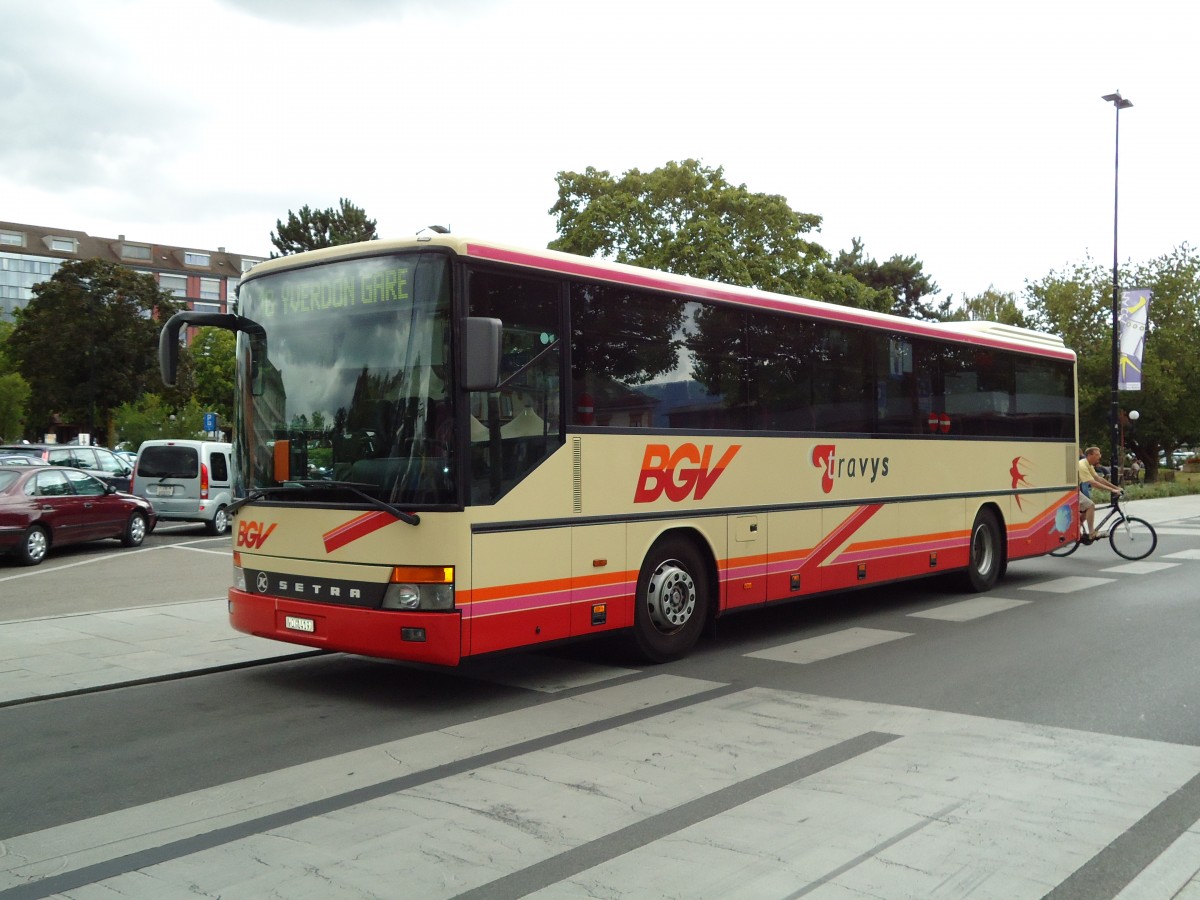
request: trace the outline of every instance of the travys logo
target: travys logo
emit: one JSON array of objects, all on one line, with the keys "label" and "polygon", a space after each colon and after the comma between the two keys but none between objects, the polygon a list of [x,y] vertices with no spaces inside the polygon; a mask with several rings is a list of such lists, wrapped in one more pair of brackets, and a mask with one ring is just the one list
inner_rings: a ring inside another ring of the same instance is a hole
[{"label": "travys logo", "polygon": [[252,520],[241,520],[238,525],[236,540],[236,546],[242,546],[252,549],[260,548],[267,540],[275,528],[277,523],[273,523],[268,527],[264,527],[263,523]]},{"label": "travys logo", "polygon": [[635,504],[656,501],[664,494],[673,502],[680,502],[691,497],[696,500],[703,499],[741,448],[741,444],[730,445],[713,466],[714,445],[705,445],[702,449],[691,443],[685,443],[674,449],[665,444],[650,444],[646,446],[634,499]]},{"label": "travys logo", "polygon": [[890,457],[882,456],[842,456],[837,453],[836,445],[832,444],[814,445],[811,455],[812,466],[822,469],[821,483],[823,492],[830,493],[836,479],[864,479],[873,484],[878,478],[886,478],[889,474]]}]

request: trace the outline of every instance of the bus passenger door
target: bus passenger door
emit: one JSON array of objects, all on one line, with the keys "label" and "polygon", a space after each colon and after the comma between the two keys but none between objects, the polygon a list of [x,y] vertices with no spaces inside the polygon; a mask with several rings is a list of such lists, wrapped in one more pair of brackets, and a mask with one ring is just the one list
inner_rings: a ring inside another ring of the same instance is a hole
[{"label": "bus passenger door", "polygon": [[724,574],[727,596],[726,609],[764,603],[767,597],[767,518],[764,514],[732,516],[728,517],[728,554]]}]

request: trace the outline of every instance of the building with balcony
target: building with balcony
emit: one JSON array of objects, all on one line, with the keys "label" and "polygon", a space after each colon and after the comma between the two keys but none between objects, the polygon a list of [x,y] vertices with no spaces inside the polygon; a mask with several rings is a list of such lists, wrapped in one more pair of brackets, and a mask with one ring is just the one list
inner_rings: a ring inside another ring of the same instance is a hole
[{"label": "building with balcony", "polygon": [[77,230],[0,221],[0,321],[12,321],[14,310],[24,307],[32,298],[34,285],[51,277],[64,262],[96,258],[125,265],[140,273],[152,275],[161,287],[187,303],[189,309],[211,312],[230,312],[242,274],[265,258],[227,252],[224,247],[210,250],[161,244],[118,236],[114,238],[94,237]]}]

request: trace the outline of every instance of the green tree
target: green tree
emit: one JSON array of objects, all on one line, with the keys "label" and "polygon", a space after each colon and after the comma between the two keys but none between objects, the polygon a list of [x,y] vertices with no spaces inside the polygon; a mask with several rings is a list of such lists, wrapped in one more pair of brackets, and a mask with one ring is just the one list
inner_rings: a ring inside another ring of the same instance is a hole
[{"label": "green tree", "polygon": [[114,422],[119,440],[135,450],[146,440],[169,438],[190,439],[203,438],[203,410],[195,400],[189,400],[180,406],[170,405],[161,394],[146,394],[135,402],[123,404],[114,411]]},{"label": "green tree", "polygon": [[236,338],[233,332],[220,328],[202,327],[197,332],[188,348],[187,356],[191,366],[194,388],[192,396],[203,410],[217,413],[221,424],[226,425],[232,423],[232,412],[235,393],[235,356]]},{"label": "green tree", "polygon": [[17,371],[8,354],[7,341],[14,328],[13,323],[0,321],[0,439],[13,440],[20,438],[24,430],[25,409],[30,393],[29,385]]},{"label": "green tree", "polygon": [[923,270],[923,264],[914,256],[895,255],[881,264],[865,253],[861,238],[854,237],[851,249],[840,251],[831,268],[838,273],[851,276],[864,285],[889,296],[891,303],[881,311],[909,318],[932,320],[947,318],[949,314],[948,300],[937,306],[929,300],[940,289]]},{"label": "green tree", "polygon": [[[1122,414],[1136,408],[1141,415],[1135,427],[1125,429],[1125,446],[1143,462],[1151,479],[1157,473],[1159,452],[1200,443],[1200,407],[1195,402],[1193,386],[1200,381],[1200,259],[1186,244],[1147,263],[1125,266],[1120,281],[1123,288],[1140,287],[1152,290],[1143,364],[1143,390],[1118,395]],[[1053,272],[1041,280],[1027,285],[1027,304],[1036,328],[1060,335],[1078,355],[1080,435],[1082,444],[1100,446],[1107,462],[1114,433],[1110,423],[1112,366],[1112,271],[1090,259],[1063,272]]]},{"label": "green tree", "polygon": [[1022,310],[1013,293],[998,292],[994,287],[990,287],[982,293],[965,297],[957,308],[943,319],[973,321],[988,321],[1026,328],[1033,327],[1029,316]]},{"label": "green tree", "polygon": [[315,210],[306,205],[301,208],[298,214],[289,209],[287,223],[277,219],[276,230],[271,232],[270,240],[280,253],[271,253],[272,258],[294,254],[306,251],[362,241],[377,240],[377,221],[368,218],[364,210],[342,197],[339,208]]},{"label": "green tree", "polygon": [[720,167],[713,170],[690,158],[646,173],[632,168],[619,178],[589,166],[583,173],[561,171],[557,174],[558,200],[549,212],[556,217],[559,237],[550,243],[550,248],[586,256],[600,256],[620,262],[713,280],[791,294],[803,293],[816,265],[825,259],[825,250],[803,236],[820,226],[820,216],[793,211],[782,196],[750,192],[745,185],[731,186]]},{"label": "green tree", "polygon": [[157,353],[159,323],[181,308],[167,292],[160,290],[151,276],[138,274],[123,265],[92,259],[65,263],[50,279],[34,286],[31,303],[15,312],[17,323],[8,341],[9,354],[31,389],[28,411],[29,423],[44,431],[55,415],[85,425],[90,434],[105,434],[112,441],[111,411],[159,384]]}]

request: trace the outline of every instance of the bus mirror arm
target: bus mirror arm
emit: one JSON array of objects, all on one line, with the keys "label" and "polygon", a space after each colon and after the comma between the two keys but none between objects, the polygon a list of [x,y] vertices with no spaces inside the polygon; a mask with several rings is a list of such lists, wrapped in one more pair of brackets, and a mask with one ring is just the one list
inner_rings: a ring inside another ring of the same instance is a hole
[{"label": "bus mirror arm", "polygon": [[210,326],[222,328],[235,332],[245,332],[259,337],[263,342],[265,351],[265,329],[259,324],[249,319],[233,314],[187,311],[174,314],[164,325],[159,335],[159,360],[161,376],[165,385],[173,386],[177,377],[179,350],[179,335],[184,326]]},{"label": "bus mirror arm", "polygon": [[466,317],[463,321],[463,343],[462,388],[468,391],[494,391],[499,382],[502,324],[499,319],[487,317]]}]

